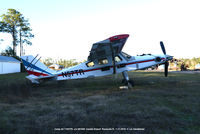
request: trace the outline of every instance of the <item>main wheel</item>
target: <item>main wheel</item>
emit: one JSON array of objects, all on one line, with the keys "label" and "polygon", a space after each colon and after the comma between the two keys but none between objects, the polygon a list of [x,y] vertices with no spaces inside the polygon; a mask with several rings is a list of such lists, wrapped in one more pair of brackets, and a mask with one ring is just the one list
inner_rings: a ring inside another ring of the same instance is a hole
[{"label": "main wheel", "polygon": [[128,81],[124,79],[123,78],[122,83],[127,86],[130,84],[133,88],[134,84],[134,81],[132,80],[128,80]]},{"label": "main wheel", "polygon": [[122,84],[128,85],[126,84],[128,84],[126,79],[122,79]]}]

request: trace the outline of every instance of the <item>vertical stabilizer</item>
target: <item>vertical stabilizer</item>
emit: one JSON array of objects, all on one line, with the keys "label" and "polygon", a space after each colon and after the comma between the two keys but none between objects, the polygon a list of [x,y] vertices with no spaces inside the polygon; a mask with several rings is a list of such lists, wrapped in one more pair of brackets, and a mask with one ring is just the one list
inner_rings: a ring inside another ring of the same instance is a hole
[{"label": "vertical stabilizer", "polygon": [[36,57],[34,57],[31,55],[27,56],[21,56],[22,61],[25,68],[28,73],[36,76],[50,76],[54,74],[55,74],[56,71],[50,69],[45,65],[41,62],[40,63],[40,58],[38,58],[38,54]]}]

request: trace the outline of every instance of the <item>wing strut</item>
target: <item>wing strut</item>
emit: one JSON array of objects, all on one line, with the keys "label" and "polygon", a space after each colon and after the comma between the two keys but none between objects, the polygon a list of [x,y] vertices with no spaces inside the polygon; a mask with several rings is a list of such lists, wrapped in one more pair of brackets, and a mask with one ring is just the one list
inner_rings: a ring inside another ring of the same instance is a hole
[{"label": "wing strut", "polygon": [[38,56],[38,53],[34,58],[29,64],[26,69],[26,70],[30,67],[33,62]]},{"label": "wing strut", "polygon": [[112,53],[112,57],[113,69],[113,74],[116,74],[116,69],[115,60],[115,56],[114,51],[112,45],[112,43],[108,43],[110,44],[110,48]]}]

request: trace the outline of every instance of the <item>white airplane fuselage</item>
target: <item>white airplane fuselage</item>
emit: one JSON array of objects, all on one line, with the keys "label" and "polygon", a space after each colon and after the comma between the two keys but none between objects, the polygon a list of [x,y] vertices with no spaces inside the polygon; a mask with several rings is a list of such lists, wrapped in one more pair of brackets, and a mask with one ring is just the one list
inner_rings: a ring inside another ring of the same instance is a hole
[{"label": "white airplane fuselage", "polygon": [[[87,66],[88,61],[85,62],[75,66],[63,69],[63,70],[57,72],[56,74],[58,74],[57,79],[58,80],[78,79],[81,78],[90,78],[94,77],[110,75],[113,74],[113,68],[112,57],[110,56],[106,58],[107,60],[106,64],[99,64],[99,63],[98,59],[97,59],[93,61],[94,65],[95,66]],[[121,59],[115,62],[116,68],[116,73],[121,73],[125,71],[139,70],[147,68],[155,65],[164,63],[166,60],[166,56],[164,55],[151,55],[135,56],[127,57],[121,53],[120,52],[117,56]],[[155,60],[157,56],[161,60]]]},{"label": "white airplane fuselage", "polygon": [[163,55],[152,55],[150,54],[138,56],[131,56],[121,51],[126,41],[129,36],[128,34],[124,34],[120,35],[116,35],[104,40],[93,44],[90,52],[88,57],[88,61],[75,66],[63,69],[64,70],[56,71],[50,69],[42,63],[37,58],[38,54],[36,57],[31,56],[22,56],[21,58],[26,70],[30,74],[26,77],[33,83],[38,83],[49,80],[64,80],[75,79],[90,78],[109,75],[117,73],[122,73],[122,74],[127,84],[132,82],[129,80],[127,72],[129,71],[145,69],[156,65],[165,64],[165,76],[167,76],[168,70],[168,65],[169,65],[168,61],[172,59],[173,57],[166,54],[165,48],[163,42],[160,42],[161,48],[163,52]]}]

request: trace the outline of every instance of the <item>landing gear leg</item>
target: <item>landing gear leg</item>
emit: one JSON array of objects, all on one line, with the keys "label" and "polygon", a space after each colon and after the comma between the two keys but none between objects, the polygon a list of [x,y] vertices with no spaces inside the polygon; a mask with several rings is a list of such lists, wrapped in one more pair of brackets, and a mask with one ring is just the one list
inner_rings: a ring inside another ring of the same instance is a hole
[{"label": "landing gear leg", "polygon": [[129,87],[127,88],[131,88],[129,89],[133,88],[134,84],[134,81],[129,79],[129,77],[127,71],[123,71],[125,72],[122,72],[122,74],[124,78],[122,81],[122,83],[123,83],[127,86]]}]

